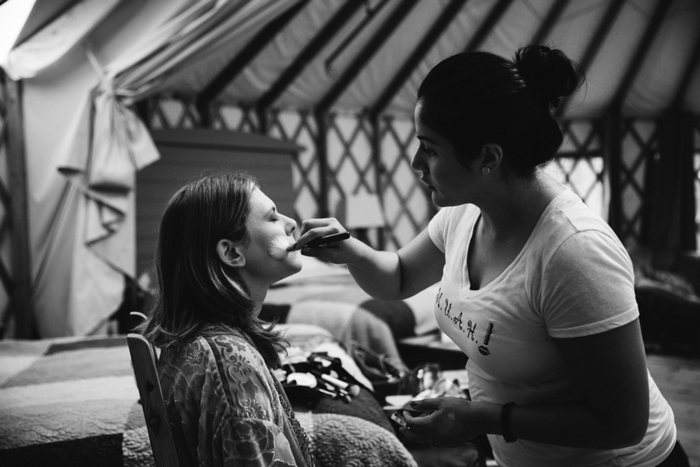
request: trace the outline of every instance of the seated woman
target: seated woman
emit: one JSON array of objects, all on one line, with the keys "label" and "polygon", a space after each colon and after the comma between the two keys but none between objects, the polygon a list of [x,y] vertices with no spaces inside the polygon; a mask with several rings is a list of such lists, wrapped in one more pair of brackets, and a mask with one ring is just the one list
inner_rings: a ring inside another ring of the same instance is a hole
[{"label": "seated woman", "polygon": [[352,429],[374,433],[371,438],[381,440],[383,452],[362,453],[383,459],[383,465],[415,465],[412,458],[392,433],[365,420],[334,414],[319,418],[317,439],[310,439],[296,418],[282,387],[270,370],[280,366],[280,353],[285,348],[280,332],[257,318],[270,284],[301,270],[299,253],[284,250],[294,241],[295,221],[277,212],[274,202],[261,191],[254,177],[244,173],[227,173],[200,179],[185,186],[172,197],[161,220],[156,255],[158,286],[154,308],[138,331],[162,350],[159,361],[160,379],[181,465],[213,466],[312,465],[347,465],[368,446]]}]

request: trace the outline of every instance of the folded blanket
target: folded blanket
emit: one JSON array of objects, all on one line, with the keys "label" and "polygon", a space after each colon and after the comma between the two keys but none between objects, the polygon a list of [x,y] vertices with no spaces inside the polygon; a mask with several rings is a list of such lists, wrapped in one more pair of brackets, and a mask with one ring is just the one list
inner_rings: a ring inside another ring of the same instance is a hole
[{"label": "folded blanket", "polygon": [[[37,341],[0,341],[0,366],[2,370],[0,389],[0,456],[4,465],[124,465],[123,433],[146,427],[143,416],[124,338],[88,338],[83,340],[60,339]],[[133,452],[149,449],[147,437],[139,447],[133,446]]]},{"label": "folded blanket", "polygon": [[297,418],[311,439],[311,448],[312,454],[316,459],[318,465],[327,467],[358,466],[375,467],[390,466],[417,466],[416,462],[406,448],[396,437],[393,433],[377,426],[373,423],[353,416],[334,414],[298,414]]}]

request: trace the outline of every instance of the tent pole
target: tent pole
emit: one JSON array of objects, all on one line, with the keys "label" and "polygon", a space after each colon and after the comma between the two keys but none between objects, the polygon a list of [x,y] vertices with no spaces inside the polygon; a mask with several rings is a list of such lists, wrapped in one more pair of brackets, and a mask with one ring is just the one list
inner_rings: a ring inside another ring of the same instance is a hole
[{"label": "tent pole", "polygon": [[12,274],[14,282],[10,298],[9,311],[15,316],[15,338],[30,338],[35,337],[33,322],[34,313],[31,301],[31,267],[29,245],[29,225],[28,218],[26,158],[21,103],[21,84],[6,77],[5,82],[7,93],[7,144],[9,185],[11,201],[10,206],[10,215],[12,235]]},{"label": "tent pole", "polygon": [[[382,180],[384,173],[384,169],[381,158],[381,116],[371,114],[369,116],[372,129],[372,158],[375,174],[375,191],[380,200],[382,206],[384,205]],[[377,248],[381,250],[385,249],[385,225],[377,229]]]},{"label": "tent pole", "polygon": [[620,135],[622,120],[621,115],[613,109],[608,111],[603,119],[603,145],[605,165],[610,191],[608,210],[608,223],[613,230],[624,243],[626,239],[623,238],[622,225],[622,199],[621,180],[622,146]]},{"label": "tent pole", "polygon": [[327,142],[328,124],[329,115],[325,113],[316,111],[314,114],[317,128],[317,133],[315,142],[319,171],[319,191],[317,216],[322,217],[328,217],[330,213],[328,205],[328,162],[327,158],[328,154]]}]

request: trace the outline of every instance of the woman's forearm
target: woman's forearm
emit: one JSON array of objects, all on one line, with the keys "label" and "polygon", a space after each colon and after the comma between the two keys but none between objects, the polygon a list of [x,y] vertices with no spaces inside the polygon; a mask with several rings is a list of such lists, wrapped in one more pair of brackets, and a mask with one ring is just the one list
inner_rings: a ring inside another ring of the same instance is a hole
[{"label": "woman's forearm", "polygon": [[[527,406],[516,405],[511,410],[508,425],[508,432],[516,438],[556,445],[580,448],[599,449],[618,449],[639,443],[646,432],[646,426],[636,426],[632,423],[610,416],[602,417],[597,415],[583,400],[560,404],[543,406],[539,405]],[[503,434],[499,419],[499,434]]]},{"label": "woman's forearm", "polygon": [[428,442],[452,446],[462,444],[469,441],[479,434],[508,435],[512,438],[568,447],[594,449],[618,449],[636,444],[641,441],[646,431],[646,425],[612,413],[601,416],[583,401],[574,401],[563,403],[543,405],[516,405],[512,407],[504,425],[503,412],[503,404],[488,402],[475,402],[452,398],[439,398],[420,401],[411,404],[414,410],[432,415],[425,417],[418,415],[406,417],[410,429],[401,432],[410,440],[417,442]]},{"label": "woman's forearm", "polygon": [[430,238],[426,229],[405,246],[397,252],[379,252],[356,240],[351,244],[354,252],[352,260],[347,261],[349,270],[359,285],[368,293],[374,297],[387,300],[405,299],[436,283],[440,280],[445,262],[444,253],[437,248]]},{"label": "woman's forearm", "polygon": [[401,292],[401,272],[399,256],[396,252],[377,251],[359,241],[354,240],[360,244],[353,247],[357,253],[355,259],[347,264],[348,269],[359,286],[367,293],[375,298],[387,300],[394,300],[403,298]]}]

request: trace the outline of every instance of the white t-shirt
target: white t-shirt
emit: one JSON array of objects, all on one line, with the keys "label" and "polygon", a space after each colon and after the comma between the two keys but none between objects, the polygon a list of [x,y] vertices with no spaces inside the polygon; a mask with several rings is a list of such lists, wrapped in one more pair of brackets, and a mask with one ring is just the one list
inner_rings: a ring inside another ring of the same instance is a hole
[{"label": "white t-shirt", "polygon": [[[571,190],[564,190],[547,207],[519,255],[497,278],[478,290],[471,290],[467,265],[467,254],[474,226],[480,214],[479,208],[469,204],[441,209],[429,224],[429,235],[436,246],[445,253],[446,262],[435,304],[435,315],[439,326],[468,356],[469,389],[473,399],[499,403],[513,402],[523,405],[581,399],[582,395],[557,349],[553,338],[578,337],[607,331],[633,321],[639,314],[635,298],[633,266],[624,247],[607,223],[594,213]],[[638,446],[615,450],[596,450],[564,447],[522,440],[507,444],[500,435],[488,435],[499,466],[588,466],[599,465],[622,466],[654,466],[666,457],[675,444],[676,430],[672,410],[649,375],[650,397],[650,420],[646,436]]]}]

